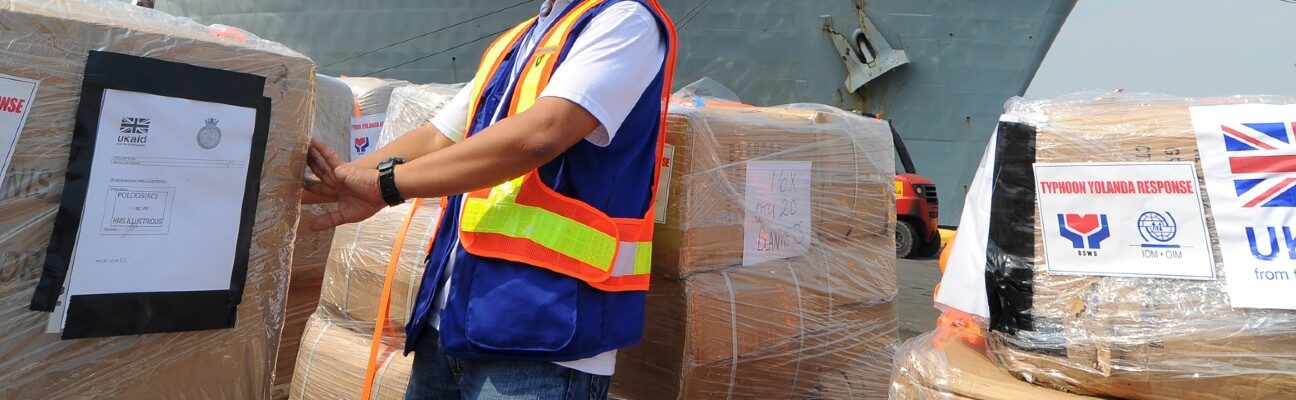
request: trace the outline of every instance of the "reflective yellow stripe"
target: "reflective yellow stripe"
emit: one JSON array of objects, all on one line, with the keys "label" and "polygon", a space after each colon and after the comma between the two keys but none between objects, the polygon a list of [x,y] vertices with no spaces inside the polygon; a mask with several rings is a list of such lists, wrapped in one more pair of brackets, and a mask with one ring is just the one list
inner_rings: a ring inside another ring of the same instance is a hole
[{"label": "reflective yellow stripe", "polygon": [[546,71],[551,71],[553,66],[562,49],[566,44],[567,34],[579,19],[592,8],[602,3],[602,0],[589,0],[583,2],[574,9],[562,20],[558,22],[555,26],[537,46],[531,60],[522,73],[517,92],[517,106],[511,115],[515,115],[525,111],[534,104],[547,82],[540,82]]},{"label": "reflective yellow stripe", "polygon": [[640,242],[636,244],[638,247],[635,256],[634,272],[632,273],[635,275],[650,274],[651,268],[652,242]]},{"label": "reflective yellow stripe", "polygon": [[508,51],[520,36],[536,21],[534,17],[517,25],[494,42],[484,55],[474,79],[474,86],[470,100],[468,125],[465,129],[467,133],[471,128],[472,120],[476,112],[483,92],[500,60]]},{"label": "reflective yellow stripe", "polygon": [[617,242],[617,238],[543,208],[517,204],[515,200],[524,176],[494,187],[486,199],[468,197],[461,217],[460,229],[465,232],[498,234],[532,241],[545,247],[604,271],[611,270]]}]

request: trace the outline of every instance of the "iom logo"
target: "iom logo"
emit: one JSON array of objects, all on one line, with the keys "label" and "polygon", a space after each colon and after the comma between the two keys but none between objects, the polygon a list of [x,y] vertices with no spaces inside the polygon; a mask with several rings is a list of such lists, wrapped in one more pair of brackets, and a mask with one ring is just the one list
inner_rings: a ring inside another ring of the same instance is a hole
[{"label": "iom logo", "polygon": [[1140,246],[1146,248],[1177,248],[1181,246],[1169,243],[1176,237],[1178,228],[1177,223],[1172,214],[1167,211],[1163,213],[1159,212],[1150,211],[1142,213],[1138,219],[1137,224],[1138,230],[1145,243]]},{"label": "iom logo", "polygon": [[368,137],[362,137],[358,138],[355,138],[354,141],[355,150],[357,154],[365,154],[370,145]]},{"label": "iom logo", "polygon": [[[1106,214],[1058,214],[1057,216],[1060,228],[1059,232],[1062,237],[1070,241],[1074,249],[1083,250],[1096,250],[1101,248],[1101,242],[1110,237],[1110,231]],[[1089,251],[1081,251],[1079,255],[1096,256],[1097,252]]]}]

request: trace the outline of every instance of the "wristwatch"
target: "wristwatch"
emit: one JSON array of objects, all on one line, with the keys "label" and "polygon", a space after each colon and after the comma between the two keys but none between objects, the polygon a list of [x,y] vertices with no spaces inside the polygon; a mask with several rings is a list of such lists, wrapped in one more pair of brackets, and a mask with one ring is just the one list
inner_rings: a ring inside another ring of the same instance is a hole
[{"label": "wristwatch", "polygon": [[394,172],[395,166],[405,163],[404,158],[394,157],[390,157],[383,160],[378,164],[377,168],[379,172],[379,186],[382,198],[388,206],[395,206],[404,203],[405,199],[400,193],[396,186]]}]

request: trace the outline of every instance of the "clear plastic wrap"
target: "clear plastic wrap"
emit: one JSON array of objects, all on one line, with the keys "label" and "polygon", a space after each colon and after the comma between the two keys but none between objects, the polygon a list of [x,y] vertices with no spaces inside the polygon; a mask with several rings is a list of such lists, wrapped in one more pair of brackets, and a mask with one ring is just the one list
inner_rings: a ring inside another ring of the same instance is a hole
[{"label": "clear plastic wrap", "polygon": [[396,87],[391,93],[386,116],[378,141],[378,146],[382,147],[408,132],[414,129],[431,122],[433,116],[450,101],[463,85],[434,84],[427,84]]},{"label": "clear plastic wrap", "polygon": [[901,345],[896,355],[890,395],[891,400],[1017,400],[1021,399],[1056,400],[1078,400],[1094,398],[1049,389],[1018,380],[995,364],[987,355],[984,349],[943,334],[936,330],[911,339]]},{"label": "clear plastic wrap", "polygon": [[319,399],[356,398],[364,379],[370,347],[377,319],[385,275],[397,240],[403,239],[393,281],[389,311],[382,343],[384,350],[380,355],[383,365],[403,366],[403,372],[387,377],[379,370],[382,385],[375,385],[377,399],[401,399],[404,395],[410,360],[400,352],[404,345],[403,328],[409,318],[424,268],[428,247],[440,215],[439,203],[431,198],[384,209],[366,221],[337,227],[329,257],[319,307],[312,317],[298,354],[296,371],[289,394],[291,399]]},{"label": "clear plastic wrap", "polygon": [[1201,183],[1218,279],[1210,281],[1050,274],[1044,258],[1038,212],[1019,204],[1034,204],[1034,181],[1028,173],[1033,162],[1112,162],[1197,161],[1197,142],[1188,107],[1205,105],[1259,103],[1292,104],[1296,98],[1263,97],[1185,98],[1117,93],[1085,93],[1052,100],[1010,102],[1008,118],[1021,121],[1000,125],[995,202],[1006,207],[992,206],[986,278],[992,313],[989,341],[998,362],[1025,380],[1078,393],[1136,399],[1219,399],[1292,397],[1296,392],[1296,310],[1232,309],[1224,286],[1225,276],[1205,183]]},{"label": "clear plastic wrap", "polygon": [[[330,212],[336,205],[303,205],[293,250],[293,258],[284,325],[277,355],[272,398],[279,399],[287,398],[302,335],[306,327],[308,317],[316,310],[320,296],[325,268],[334,234],[334,229],[317,232],[311,231],[309,224],[310,218]],[[313,137],[323,142],[345,159],[349,154],[349,121],[355,102],[349,87],[338,79],[322,75],[316,75],[316,91],[313,130]]]},{"label": "clear plastic wrap", "polygon": [[356,116],[366,116],[386,113],[389,107],[389,102],[394,89],[413,84],[407,81],[391,79],[368,77],[343,77],[339,79],[351,88],[356,102],[353,113]]},{"label": "clear plastic wrap", "polygon": [[[119,2],[0,0],[0,73],[41,81],[6,177],[0,209],[0,335],[0,398],[265,398],[270,395],[271,375],[283,318],[307,137],[311,128],[313,97],[313,68],[310,60],[278,44],[246,36],[239,39],[217,36],[218,28]],[[246,73],[267,77],[265,94],[273,103],[245,286],[234,329],[59,341],[59,335],[44,333],[49,313],[28,311],[60,200],[88,51],[108,51]]]},{"label": "clear plastic wrap", "polygon": [[[611,391],[614,397],[630,399],[789,398],[885,398],[897,334],[893,196],[894,156],[887,123],[821,105],[795,105],[765,108],[743,106],[732,99],[677,97],[668,114],[666,161],[657,206],[658,222],[654,240],[653,276],[642,343],[620,351]],[[783,184],[769,192],[771,175]],[[769,214],[770,204],[777,204],[776,216]]]}]

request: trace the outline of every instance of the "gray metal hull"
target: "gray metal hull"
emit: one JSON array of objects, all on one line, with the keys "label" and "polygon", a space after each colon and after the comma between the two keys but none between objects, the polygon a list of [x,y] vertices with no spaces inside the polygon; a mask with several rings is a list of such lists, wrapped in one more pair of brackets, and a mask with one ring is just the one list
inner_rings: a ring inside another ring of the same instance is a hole
[{"label": "gray metal hull", "polygon": [[[1076,0],[871,0],[865,5],[863,0],[662,0],[678,26],[681,44],[676,83],[680,86],[708,76],[734,90],[745,102],[763,105],[803,102],[821,103],[882,114],[892,119],[905,139],[921,174],[936,180],[941,193],[941,219],[946,225],[957,222],[965,189],[1005,100],[1023,93]],[[347,0],[157,0],[156,8],[202,21],[237,26],[292,47],[314,59],[325,75],[374,75],[423,82],[459,82],[470,79],[481,53],[494,34],[537,12],[541,0],[389,0],[378,2]],[[886,73],[854,93],[845,88],[847,68],[822,25],[826,15],[835,31],[849,33],[861,26],[861,7],[892,46],[906,51],[911,62]],[[412,41],[384,47],[425,33]]]}]

